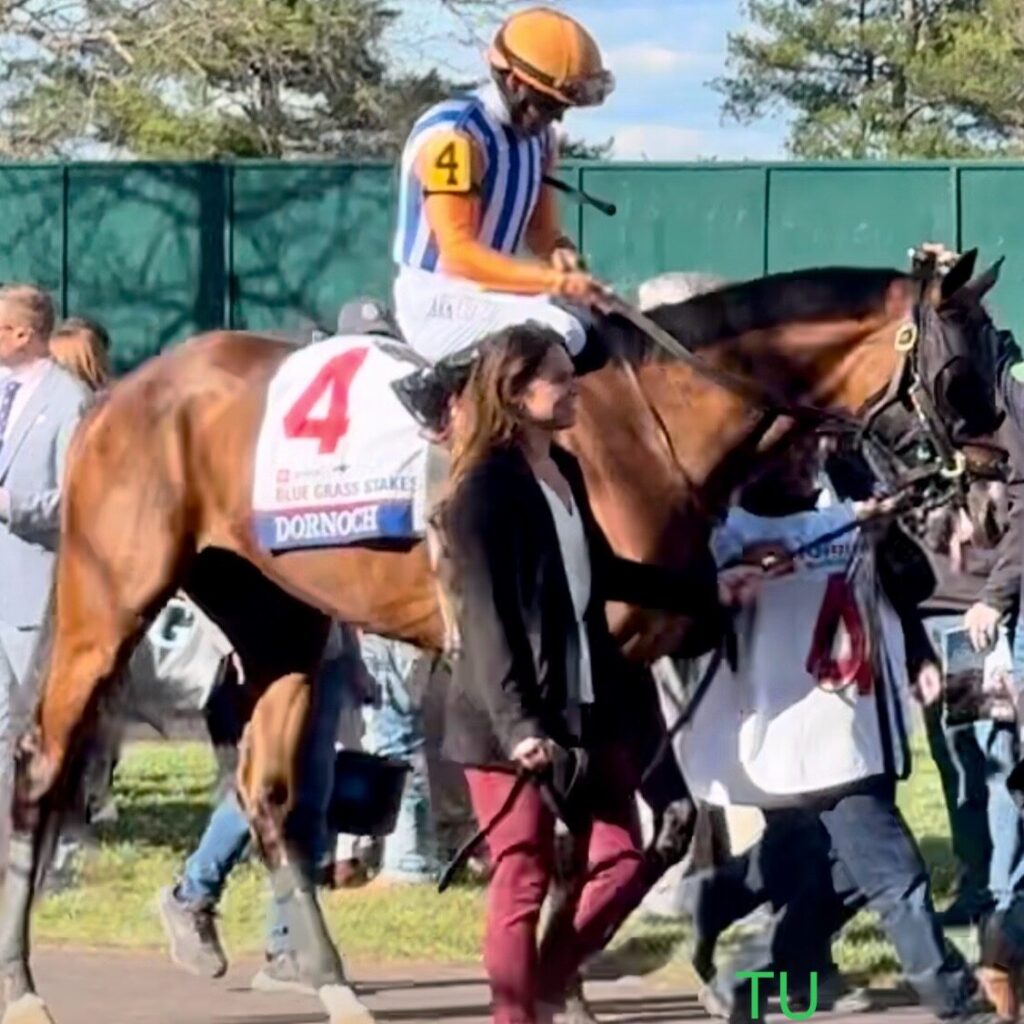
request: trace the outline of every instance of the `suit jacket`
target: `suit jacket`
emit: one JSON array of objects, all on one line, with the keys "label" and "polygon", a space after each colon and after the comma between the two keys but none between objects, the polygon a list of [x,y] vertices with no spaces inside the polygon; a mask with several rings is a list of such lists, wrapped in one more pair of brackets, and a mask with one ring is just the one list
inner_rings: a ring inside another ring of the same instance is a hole
[{"label": "suit jacket", "polygon": [[10,498],[10,522],[0,521],[0,621],[19,628],[40,627],[45,615],[52,585],[59,530],[61,486],[67,450],[73,433],[90,396],[85,386],[55,363],[50,363],[0,450],[0,488],[6,489]]},{"label": "suit jacket", "polygon": [[[495,450],[469,473],[452,499],[445,518],[458,590],[462,649],[454,667],[446,714],[444,753],[453,761],[479,765],[505,762],[521,739],[533,736],[550,738],[563,745],[576,745],[566,715],[570,676],[578,664],[578,634],[575,615],[551,510],[524,456],[515,448]],[[692,575],[616,558],[592,515],[579,465],[568,453],[556,448],[552,455],[569,482],[586,533],[592,569],[591,599],[584,618],[590,644],[595,703],[590,716],[589,742],[604,736],[622,736],[636,702],[628,690],[622,657],[607,628],[605,604],[611,600],[683,613],[713,614],[718,607],[715,566],[708,552],[707,571]]]}]

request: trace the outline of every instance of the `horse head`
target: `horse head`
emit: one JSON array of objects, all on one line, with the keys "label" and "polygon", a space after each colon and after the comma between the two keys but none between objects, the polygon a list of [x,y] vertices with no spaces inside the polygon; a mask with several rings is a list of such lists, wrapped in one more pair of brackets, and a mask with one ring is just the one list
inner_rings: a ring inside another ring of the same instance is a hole
[{"label": "horse head", "polygon": [[[948,544],[934,545],[935,536],[953,537],[973,533],[974,542],[987,546],[997,542],[996,515],[1001,489],[996,482],[1004,477],[1006,454],[1001,427],[1004,419],[999,382],[1012,337],[997,328],[983,302],[998,280],[1003,260],[998,261],[978,277],[973,276],[978,253],[974,249],[952,262],[922,261],[915,266],[916,295],[913,307],[913,327],[908,329],[907,349],[884,390],[873,396],[862,411],[881,446],[861,435],[862,451],[879,477],[892,488],[915,476],[924,481],[917,513],[906,521],[916,535],[934,550],[948,550]],[[939,466],[939,473],[929,476],[928,468]],[[945,524],[938,532],[934,524],[940,520]]]},{"label": "horse head", "polygon": [[[658,451],[661,501],[671,495],[704,523],[726,504],[733,491],[790,438],[817,427],[841,432],[864,452],[880,480],[892,491],[913,487],[921,507],[957,502],[970,513],[979,505],[968,501],[968,445],[985,444],[1002,419],[996,398],[1000,336],[982,301],[998,279],[1000,264],[974,278],[975,252],[962,258],[938,281],[927,275],[858,268],[828,268],[777,275],[725,286],[648,312],[655,327],[679,342],[674,355],[666,356],[640,322],[613,315],[600,330],[613,359],[586,390],[604,395],[600,414],[573,446],[597,473],[608,474],[611,449],[623,453],[619,482],[632,480],[647,512],[619,530],[615,510],[608,511],[607,532],[661,537],[655,546],[663,548],[669,513],[655,503],[647,484],[655,479],[643,466]],[[627,543],[624,548],[638,557],[651,557],[650,544]],[[690,518],[691,533],[674,532],[677,541],[695,540]],[[926,526],[921,516],[908,524],[918,534]],[[679,345],[690,354],[680,359]]]},{"label": "horse head", "polygon": [[[1002,259],[977,278],[972,277],[978,253],[973,249],[936,280],[933,274],[921,278],[921,293],[915,305],[915,327],[919,335],[912,352],[903,394],[903,437],[893,436],[893,443],[900,446],[921,430],[913,424],[914,417],[922,424],[933,411],[936,417],[927,427],[943,431],[940,441],[959,451],[969,450],[973,442],[989,440],[1002,423],[997,381],[1001,336],[982,301],[998,280]],[[923,410],[915,399],[925,398]]]}]

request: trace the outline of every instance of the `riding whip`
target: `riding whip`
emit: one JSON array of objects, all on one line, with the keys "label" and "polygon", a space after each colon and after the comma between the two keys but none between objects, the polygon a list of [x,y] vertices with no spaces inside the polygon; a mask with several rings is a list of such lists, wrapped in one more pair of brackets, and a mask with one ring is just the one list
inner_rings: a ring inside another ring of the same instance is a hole
[{"label": "riding whip", "polygon": [[544,802],[556,817],[562,820],[571,832],[581,831],[589,822],[589,811],[577,798],[581,781],[586,776],[589,760],[586,751],[581,748],[568,749],[556,747],[552,764],[536,772],[517,767],[515,782],[499,808],[489,821],[485,824],[458,849],[442,873],[438,883],[438,892],[443,893],[450,885],[455,875],[476,849],[508,815],[526,784],[531,782],[537,786]]},{"label": "riding whip", "polygon": [[589,194],[581,188],[573,186],[551,175],[544,175],[542,181],[555,189],[571,196],[582,205],[587,205],[591,206],[607,216],[615,216],[617,212],[617,205]]}]

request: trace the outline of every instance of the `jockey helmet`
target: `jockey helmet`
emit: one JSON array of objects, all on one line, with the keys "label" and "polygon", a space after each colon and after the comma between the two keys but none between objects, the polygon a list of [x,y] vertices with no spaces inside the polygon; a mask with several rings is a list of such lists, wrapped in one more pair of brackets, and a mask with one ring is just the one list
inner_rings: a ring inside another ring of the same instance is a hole
[{"label": "jockey helmet", "polygon": [[497,32],[488,55],[491,66],[500,71],[510,71],[530,87],[570,107],[595,106],[602,103],[614,89],[614,76],[604,68],[601,53],[593,37],[577,21],[562,13],[548,8],[538,7],[519,12],[509,17]]}]

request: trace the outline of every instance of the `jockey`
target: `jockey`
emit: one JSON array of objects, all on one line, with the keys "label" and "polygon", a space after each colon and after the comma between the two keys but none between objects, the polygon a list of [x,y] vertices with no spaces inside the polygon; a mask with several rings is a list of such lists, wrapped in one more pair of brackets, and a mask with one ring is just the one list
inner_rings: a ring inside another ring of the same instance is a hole
[{"label": "jockey", "polygon": [[[573,242],[561,230],[555,191],[541,179],[555,167],[558,144],[554,126],[569,108],[600,105],[611,92],[614,82],[591,35],[571,17],[545,7],[514,13],[498,30],[488,55],[493,80],[474,93],[437,104],[416,120],[404,149],[396,235],[392,257],[399,267],[393,293],[398,322],[411,347],[433,365],[461,353],[501,327],[533,319],[555,328],[575,357],[586,341],[585,324],[557,300],[588,306],[607,292],[585,269]],[[421,422],[438,419],[437,379],[427,370],[408,380],[401,396]],[[524,242],[535,258],[517,255]]]}]

